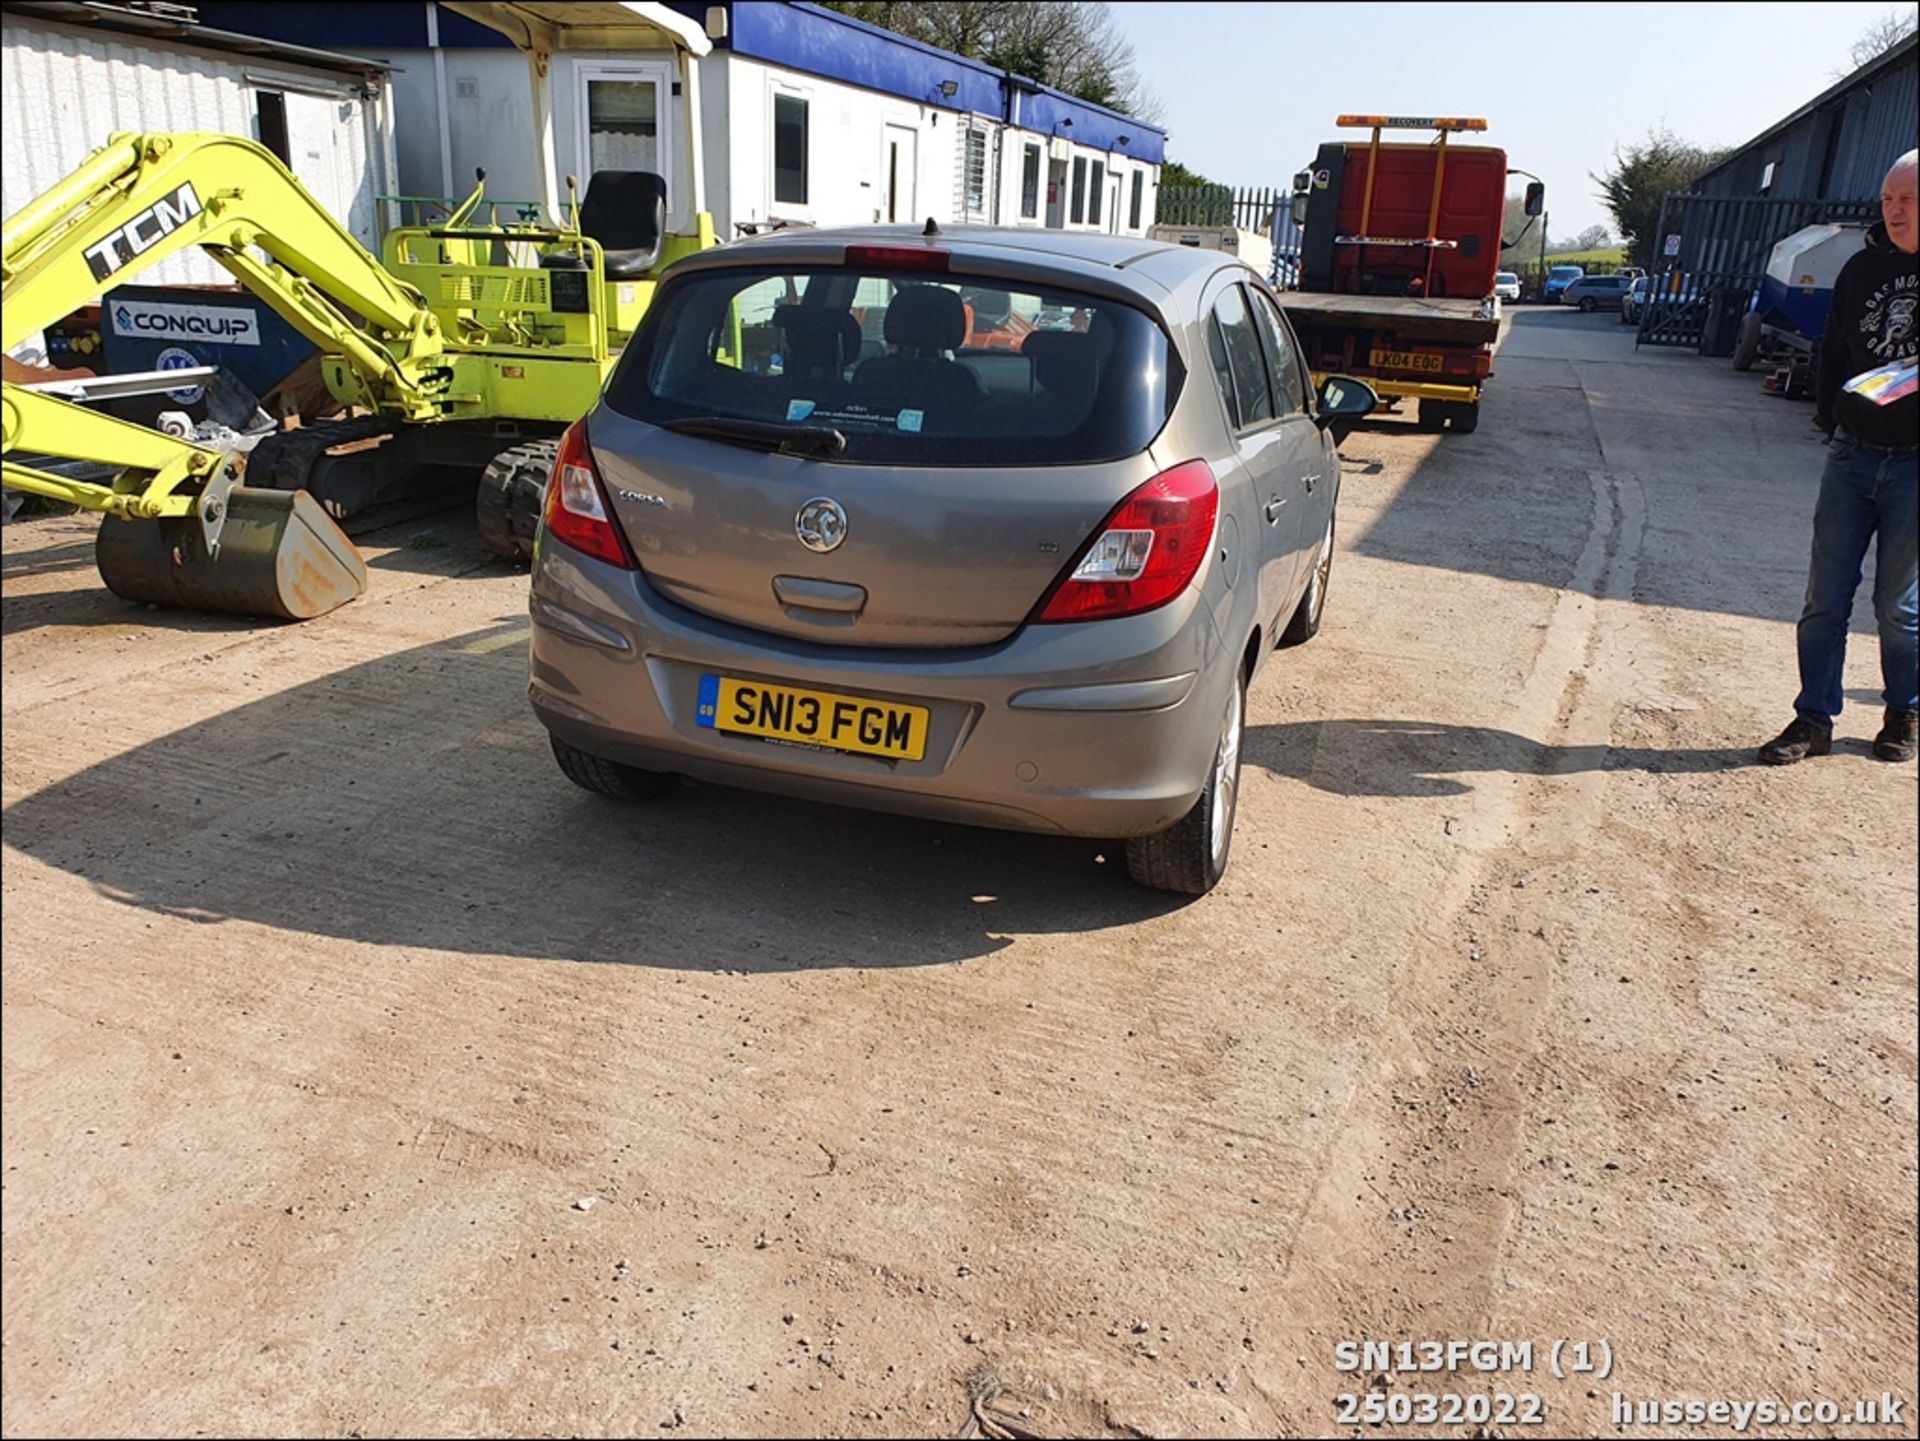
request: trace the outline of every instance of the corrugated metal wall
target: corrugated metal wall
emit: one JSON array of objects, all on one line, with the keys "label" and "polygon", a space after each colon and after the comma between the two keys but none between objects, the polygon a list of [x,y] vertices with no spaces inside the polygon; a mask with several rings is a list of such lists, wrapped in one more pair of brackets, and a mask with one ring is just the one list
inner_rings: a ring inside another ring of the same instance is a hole
[{"label": "corrugated metal wall", "polygon": [[[9,215],[59,181],[115,131],[215,131],[257,138],[255,92],[288,83],[306,90],[285,89],[289,144],[296,175],[370,249],[378,244],[374,198],[383,170],[374,148],[389,149],[376,106],[351,94],[349,79],[285,65],[7,17],[0,29],[0,212]],[[142,284],[231,284],[233,278],[196,251],[171,258],[134,276]]]},{"label": "corrugated metal wall", "polygon": [[1916,116],[1920,114],[1920,64],[1910,59],[1908,64],[1877,76],[1872,86],[1854,91],[1848,98],[1833,174],[1823,198],[1876,198],[1885,172],[1900,155],[1915,147]]}]

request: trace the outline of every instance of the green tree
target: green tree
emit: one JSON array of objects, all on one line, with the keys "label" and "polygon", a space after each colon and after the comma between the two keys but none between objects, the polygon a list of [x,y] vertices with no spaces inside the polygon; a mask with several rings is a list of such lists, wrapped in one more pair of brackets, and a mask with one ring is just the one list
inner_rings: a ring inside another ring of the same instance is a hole
[{"label": "green tree", "polygon": [[1700,177],[1723,160],[1729,150],[1704,148],[1682,140],[1663,128],[1651,130],[1644,142],[1615,150],[1613,166],[1604,174],[1590,176],[1601,187],[1597,195],[1613,216],[1617,230],[1634,263],[1650,269],[1660,238],[1655,234],[1664,197],[1689,191]]},{"label": "green tree", "polygon": [[1218,183],[1192,170],[1181,163],[1170,158],[1161,166],[1160,183],[1163,188],[1193,189],[1202,188],[1216,188]]},{"label": "green tree", "polygon": [[1521,259],[1538,255],[1541,245],[1540,227],[1544,219],[1526,215],[1524,194],[1510,194],[1505,198],[1502,231],[1502,251]]}]

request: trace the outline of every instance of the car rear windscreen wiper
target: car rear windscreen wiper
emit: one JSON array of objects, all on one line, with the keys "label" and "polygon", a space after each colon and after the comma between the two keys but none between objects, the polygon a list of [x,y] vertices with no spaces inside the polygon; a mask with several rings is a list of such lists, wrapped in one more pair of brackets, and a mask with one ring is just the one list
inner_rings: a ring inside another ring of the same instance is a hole
[{"label": "car rear windscreen wiper", "polygon": [[664,421],[662,428],[673,432],[755,447],[784,454],[815,458],[834,458],[844,453],[847,443],[845,434],[830,426],[758,421],[720,416],[695,416]]}]

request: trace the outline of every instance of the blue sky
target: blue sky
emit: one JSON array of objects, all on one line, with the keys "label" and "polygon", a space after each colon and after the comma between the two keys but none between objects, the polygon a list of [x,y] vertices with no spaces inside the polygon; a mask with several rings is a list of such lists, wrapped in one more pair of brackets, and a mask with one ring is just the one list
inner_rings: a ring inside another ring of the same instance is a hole
[{"label": "blue sky", "polygon": [[1863,29],[1898,7],[1881,0],[1806,3],[1539,5],[1500,4],[1214,3],[1122,2],[1110,7],[1165,110],[1171,157],[1224,184],[1285,187],[1323,141],[1339,137],[1331,122],[1342,112],[1476,115],[1490,121],[1485,139],[1546,181],[1553,236],[1571,236],[1590,224],[1612,224],[1587,176],[1609,166],[1615,143],[1639,140],[1656,124],[1700,144],[1738,144],[1817,96],[1849,68],[1848,50]]}]

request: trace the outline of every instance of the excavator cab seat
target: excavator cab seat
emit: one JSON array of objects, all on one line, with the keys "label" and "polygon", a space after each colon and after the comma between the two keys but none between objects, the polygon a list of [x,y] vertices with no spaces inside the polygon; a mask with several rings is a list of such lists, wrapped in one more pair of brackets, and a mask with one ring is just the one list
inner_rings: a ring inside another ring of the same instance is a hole
[{"label": "excavator cab seat", "polygon": [[[657,264],[665,228],[667,190],[665,178],[649,171],[596,171],[590,179],[579,217],[582,233],[602,245],[606,277],[611,280],[631,280],[645,277]],[[546,268],[580,268],[576,255],[563,253],[542,258]]]}]

